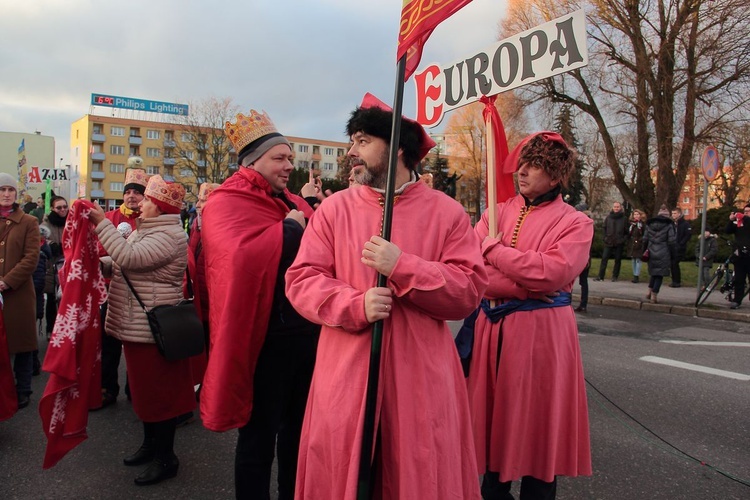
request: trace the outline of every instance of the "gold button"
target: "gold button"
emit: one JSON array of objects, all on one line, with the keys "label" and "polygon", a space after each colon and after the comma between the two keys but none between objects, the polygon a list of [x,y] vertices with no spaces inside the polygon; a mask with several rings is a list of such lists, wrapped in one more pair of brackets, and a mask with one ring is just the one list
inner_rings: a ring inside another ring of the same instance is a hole
[{"label": "gold button", "polygon": [[0,246],[4,245],[5,243],[5,241],[1,241],[3,242],[0,242]]},{"label": "gold button", "polygon": [[10,225],[11,223],[11,221],[10,220],[6,220],[6,225]]},{"label": "gold button", "polygon": [[4,258],[0,258],[0,263],[3,263],[4,262]]}]

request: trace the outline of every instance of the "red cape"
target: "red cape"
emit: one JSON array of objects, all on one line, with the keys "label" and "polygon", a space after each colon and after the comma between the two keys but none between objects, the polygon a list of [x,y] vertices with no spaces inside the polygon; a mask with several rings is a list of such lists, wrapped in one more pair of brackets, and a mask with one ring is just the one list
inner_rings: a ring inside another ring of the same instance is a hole
[{"label": "red cape", "polygon": [[8,347],[3,315],[0,313],[0,422],[10,418],[17,412],[17,396],[13,372],[10,360],[10,356]]},{"label": "red cape", "polygon": [[[283,221],[290,209],[279,198],[271,196],[271,187],[260,174],[249,168],[241,169],[212,193],[203,210],[201,235],[205,257],[209,304],[210,343],[209,360],[201,392],[201,417],[205,427],[216,432],[244,426],[249,420],[252,408],[254,368],[266,334],[282,247]],[[312,216],[312,210],[302,198],[285,190],[284,194],[308,218]]]},{"label": "red cape", "polygon": [[106,285],[99,266],[98,241],[88,217],[93,204],[84,200],[79,200],[73,204],[63,234],[63,244],[65,263],[60,273],[63,292],[55,324],[44,361],[43,369],[51,374],[38,407],[44,432],[47,437],[47,447],[43,465],[45,469],[52,467],[77,445],[87,438],[86,430],[88,418],[88,409],[101,406],[101,361],[100,352],[101,330],[99,308],[107,299]]}]

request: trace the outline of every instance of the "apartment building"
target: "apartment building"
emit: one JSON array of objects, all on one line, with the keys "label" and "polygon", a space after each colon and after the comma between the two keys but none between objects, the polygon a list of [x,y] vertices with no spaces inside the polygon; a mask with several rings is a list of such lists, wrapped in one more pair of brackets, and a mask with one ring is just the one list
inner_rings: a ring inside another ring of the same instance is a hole
[{"label": "apartment building", "polygon": [[[143,158],[145,168],[149,174],[159,174],[168,179],[183,183],[187,192],[186,199],[190,204],[197,199],[198,187],[202,182],[219,182],[233,173],[237,167],[237,153],[226,138],[222,129],[197,128],[175,123],[88,114],[71,124],[71,151],[73,165],[78,175],[77,188],[78,197],[96,201],[108,211],[121,205],[125,170],[128,157],[139,156]],[[337,158],[346,154],[348,143],[287,136],[293,147],[295,167],[316,169],[324,179],[336,177],[338,166]]]}]

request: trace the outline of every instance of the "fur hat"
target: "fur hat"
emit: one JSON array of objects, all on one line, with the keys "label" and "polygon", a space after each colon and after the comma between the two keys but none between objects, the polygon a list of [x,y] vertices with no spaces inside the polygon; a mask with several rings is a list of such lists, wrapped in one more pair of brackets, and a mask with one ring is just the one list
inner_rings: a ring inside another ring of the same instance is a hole
[{"label": "fur hat", "polygon": [[[393,116],[393,109],[387,105],[371,93],[366,93],[359,106],[353,111],[347,124],[346,132],[349,137],[360,131],[379,138],[390,144]],[[404,162],[411,170],[437,144],[427,133],[422,125],[411,119],[402,116],[399,144],[399,148],[403,150]]]},{"label": "fur hat", "polygon": [[185,194],[185,189],[180,183],[168,183],[159,175],[157,174],[152,176],[149,180],[145,190],[145,196],[149,198],[165,214],[179,214],[181,210],[183,201]]},{"label": "fur hat", "polygon": [[0,173],[0,187],[7,187],[5,186],[11,187],[16,190],[18,189],[18,183],[17,179],[9,174],[5,173]]}]

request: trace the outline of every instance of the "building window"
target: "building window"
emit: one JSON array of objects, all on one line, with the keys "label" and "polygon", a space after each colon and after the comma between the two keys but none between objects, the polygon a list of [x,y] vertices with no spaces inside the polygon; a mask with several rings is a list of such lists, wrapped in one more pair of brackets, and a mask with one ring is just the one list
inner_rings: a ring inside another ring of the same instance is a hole
[{"label": "building window", "polygon": [[139,147],[137,146],[130,146],[129,151],[129,156],[140,156],[139,149]]},{"label": "building window", "polygon": [[146,170],[148,175],[155,175],[159,174],[159,167],[157,166],[147,166]]},{"label": "building window", "polygon": [[103,128],[101,124],[94,124],[93,127],[93,134],[102,134],[103,132]]},{"label": "building window", "polygon": [[308,152],[309,148],[309,146],[307,145],[299,145],[298,147],[298,151],[302,153],[304,153]]},{"label": "building window", "polygon": [[183,151],[182,154],[183,158],[190,160],[193,160],[194,156],[194,152],[192,151]]},{"label": "building window", "polygon": [[124,127],[115,126],[111,126],[110,132],[112,136],[120,137],[124,137],[125,133],[125,131]]},{"label": "building window", "polygon": [[140,129],[138,128],[131,127],[129,133],[130,137],[141,137],[140,133]]},{"label": "building window", "polygon": [[338,148],[337,152],[337,156],[344,156],[346,154],[345,149],[341,148]]},{"label": "building window", "polygon": [[320,147],[318,146],[313,146],[313,154],[315,155],[319,155],[320,153]]},{"label": "building window", "polygon": [[309,161],[298,161],[298,167],[301,168],[305,169],[309,168]]},{"label": "building window", "polygon": [[146,148],[147,150],[147,157],[155,158],[159,158],[161,156],[160,149],[158,148]]},{"label": "building window", "polygon": [[181,141],[184,142],[191,142],[192,140],[192,134],[184,132],[181,135]]},{"label": "building window", "polygon": [[111,145],[110,148],[110,154],[115,155],[123,155],[125,154],[125,150],[124,146],[120,145]]},{"label": "building window", "polygon": [[124,188],[124,183],[122,182],[110,182],[110,191],[119,192],[123,192]]},{"label": "building window", "polygon": [[685,197],[684,199],[683,197],[683,203],[688,204],[690,203],[690,199],[689,197]]},{"label": "building window", "polygon": [[170,141],[174,140],[174,132],[170,130],[171,131],[165,131],[165,140],[169,140]]},{"label": "building window", "polygon": [[180,170],[180,176],[183,177],[188,177],[192,176],[192,172],[190,169],[184,168]]},{"label": "building window", "polygon": [[92,180],[91,185],[92,190],[100,190],[102,189],[102,185],[101,181],[93,181]]},{"label": "building window", "polygon": [[97,172],[103,172],[102,165],[101,163],[97,162],[93,162],[92,165],[92,171]]},{"label": "building window", "polygon": [[173,177],[174,174],[173,167],[164,167],[164,175],[166,176]]},{"label": "building window", "polygon": [[147,138],[150,139],[156,140],[160,139],[160,135],[161,135],[159,130],[147,130]]},{"label": "building window", "polygon": [[334,170],[334,166],[333,163],[324,163],[323,166],[323,170],[326,171],[332,171]]},{"label": "building window", "polygon": [[324,150],[324,154],[328,156],[332,156],[334,153],[334,148],[330,147],[325,147]]},{"label": "building window", "polygon": [[124,164],[116,163],[110,163],[110,172],[113,173],[123,173],[125,169],[125,165]]}]

